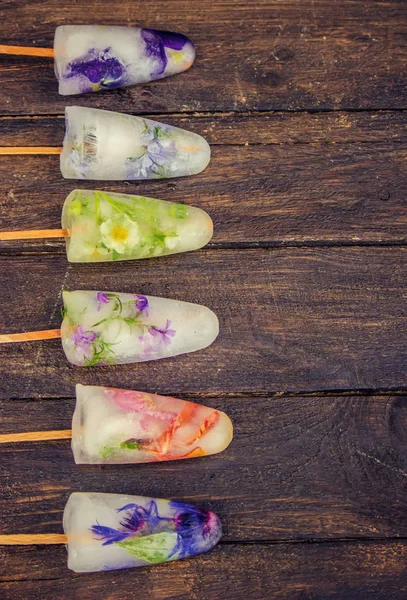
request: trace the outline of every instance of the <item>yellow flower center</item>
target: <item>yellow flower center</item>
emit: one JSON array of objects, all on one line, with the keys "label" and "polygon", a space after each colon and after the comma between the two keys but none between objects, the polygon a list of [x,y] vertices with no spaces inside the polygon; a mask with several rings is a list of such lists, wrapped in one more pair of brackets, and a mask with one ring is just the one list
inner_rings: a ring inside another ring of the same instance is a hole
[{"label": "yellow flower center", "polygon": [[111,232],[111,236],[115,241],[120,242],[125,242],[127,239],[129,234],[128,230],[124,227],[119,225],[117,225],[112,228]]},{"label": "yellow flower center", "polygon": [[179,51],[172,49],[167,49],[167,51],[170,55],[171,59],[176,63],[180,63],[184,61],[184,55],[183,51]]}]

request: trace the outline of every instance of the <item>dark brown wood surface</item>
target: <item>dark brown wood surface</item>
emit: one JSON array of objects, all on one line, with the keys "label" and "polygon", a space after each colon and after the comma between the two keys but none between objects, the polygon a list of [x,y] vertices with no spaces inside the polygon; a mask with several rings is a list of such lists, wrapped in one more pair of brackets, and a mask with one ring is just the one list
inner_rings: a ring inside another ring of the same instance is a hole
[{"label": "dark brown wood surface", "polygon": [[[62,205],[66,195],[76,187],[93,189],[98,185],[106,189],[127,192],[131,189],[143,194],[200,205],[214,217],[215,229],[212,245],[272,245],[309,243],[405,242],[407,238],[405,207],[405,191],[407,187],[405,116],[403,112],[346,113],[293,114],[277,113],[241,117],[229,116],[165,117],[166,122],[192,130],[207,137],[212,146],[212,161],[204,172],[193,178],[180,178],[166,182],[102,182],[61,180],[58,156],[17,157],[4,155],[0,162],[0,229],[59,227]],[[64,133],[64,118],[14,118],[4,120],[0,135],[0,146],[27,145],[61,145]],[[21,244],[2,243],[1,247],[6,249],[21,248]],[[48,248],[62,245],[58,242],[48,242]],[[34,247],[31,241],[23,247],[29,251]],[[34,207],[27,215],[27,205]]]},{"label": "dark brown wood surface", "polygon": [[236,393],[252,394],[332,390],[407,389],[407,298],[405,294],[405,268],[407,261],[407,249],[403,247],[329,248],[249,249],[224,249],[206,250],[159,259],[105,264],[69,265],[64,254],[36,254],[3,256],[0,284],[2,291],[1,319],[2,330],[10,333],[60,327],[61,289],[96,289],[157,295],[205,304],[216,312],[220,321],[220,335],[213,345],[199,352],[160,361],[91,369],[74,367],[67,362],[59,339],[34,343],[0,345],[0,360],[5,369],[1,397],[16,398],[38,396],[52,397],[72,395],[75,382],[134,387],[178,394],[232,395]]},{"label": "dark brown wood surface", "polygon": [[[147,2],[139,0],[98,0],[67,2],[63,0],[2,0],[2,16],[9,26],[3,28],[3,43],[52,47],[55,26],[62,24],[115,24],[132,25],[146,23],[156,28],[182,31],[194,40],[198,55],[194,68],[178,77],[134,88],[128,88],[116,93],[71,99],[68,103],[115,110],[164,113],[186,111],[306,110],[380,109],[405,108],[405,60],[406,6],[403,1],[343,0],[336,2],[329,0],[218,0],[156,0]],[[0,78],[0,100],[3,114],[16,115],[57,114],[62,112],[67,100],[58,95],[50,59],[14,58],[1,59],[3,67]]]},{"label": "dark brown wood surface", "polygon": [[[102,188],[183,201],[209,211],[215,223],[215,234],[208,247],[198,252],[153,260],[101,265],[68,265],[62,241],[0,242],[0,333],[59,327],[62,289],[102,289],[143,292],[202,303],[217,311],[221,327],[218,340],[207,350],[171,359],[136,365],[83,369],[68,366],[58,340],[0,346],[0,433],[70,427],[75,383],[104,384],[176,395],[225,410],[233,420],[236,438],[224,453],[204,459],[138,466],[74,466],[68,441],[2,445],[0,449],[0,533],[62,533],[62,510],[71,491],[123,492],[186,499],[214,509],[222,519],[225,533],[218,547],[207,555],[145,569],[78,575],[67,571],[64,547],[0,547],[0,598],[7,600],[131,600],[246,600],[405,599],[407,592],[407,353],[406,66],[407,4],[399,0],[323,0],[191,0],[121,1],[1,0],[2,43],[51,46],[55,25],[93,23],[139,25],[183,31],[197,43],[197,62],[189,72],[167,80],[94,96],[60,98],[49,59],[0,56],[0,146],[60,145],[64,134],[63,106],[75,104],[148,115],[204,135],[213,147],[210,166],[198,176],[161,182],[107,182]],[[57,157],[4,157],[0,157],[0,230],[59,227],[63,198],[77,186],[92,189],[102,184],[62,180]]]},{"label": "dark brown wood surface", "polygon": [[[134,466],[76,466],[73,461],[69,440],[41,443],[0,445],[0,458],[5,477],[10,481],[9,496],[0,499],[0,517],[6,533],[35,531],[41,533],[61,532],[62,511],[68,495],[74,491],[98,490],[104,492],[115,490],[126,493],[142,490],[147,495],[182,498],[210,506],[221,516],[224,527],[223,543],[241,543],[312,540],[407,538],[407,522],[403,517],[407,508],[406,488],[407,460],[405,453],[407,441],[407,395],[371,396],[322,396],[205,398],[208,405],[227,411],[234,423],[235,441],[222,455],[187,461]],[[39,430],[48,422],[58,428],[69,428],[74,405],[72,398],[1,401],[0,412],[4,432]],[[16,460],[19,465],[19,481],[15,477]],[[10,495],[19,501],[10,505]],[[25,414],[25,424],[21,423],[21,414]]]}]

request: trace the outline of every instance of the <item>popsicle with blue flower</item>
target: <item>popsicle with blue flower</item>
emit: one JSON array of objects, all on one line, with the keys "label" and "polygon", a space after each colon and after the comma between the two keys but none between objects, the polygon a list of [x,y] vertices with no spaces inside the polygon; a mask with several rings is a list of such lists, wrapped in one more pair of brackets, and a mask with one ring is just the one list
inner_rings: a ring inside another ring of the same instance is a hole
[{"label": "popsicle with blue flower", "polygon": [[68,568],[79,573],[113,570],[135,567],[145,567],[160,563],[191,557],[210,551],[221,540],[222,528],[219,517],[212,511],[184,502],[138,496],[132,496],[116,494],[76,492],[70,496],[64,510],[63,521],[64,534],[18,534],[0,535],[0,545],[66,544],[68,553]]},{"label": "popsicle with blue flower", "polygon": [[218,320],[215,314],[207,307],[191,303],[144,295],[139,293],[123,293],[104,291],[64,291],[62,295],[64,304],[61,329],[10,334],[0,334],[0,343],[20,342],[61,338],[63,348],[68,361],[77,366],[113,365],[154,360],[170,357],[199,350],[209,346],[217,337],[219,330]]}]

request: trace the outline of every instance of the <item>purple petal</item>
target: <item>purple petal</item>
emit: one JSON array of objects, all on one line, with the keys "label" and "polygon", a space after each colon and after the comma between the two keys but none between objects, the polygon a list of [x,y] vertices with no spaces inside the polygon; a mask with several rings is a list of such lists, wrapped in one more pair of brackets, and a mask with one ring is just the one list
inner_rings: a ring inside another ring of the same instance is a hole
[{"label": "purple petal", "polygon": [[190,42],[189,38],[182,34],[172,32],[168,31],[156,30],[143,30],[153,33],[160,38],[162,42],[164,47],[176,50],[182,50],[185,45]]},{"label": "purple petal", "polygon": [[[149,305],[148,300],[145,296],[139,295],[138,294],[134,296],[139,299],[136,302],[136,308],[141,312],[146,311]],[[147,316],[147,311],[146,314]]]},{"label": "purple petal", "polygon": [[[83,57],[70,62],[68,66],[68,72],[64,74],[64,78],[68,79],[82,75],[90,82],[94,84],[98,84],[107,88],[112,88],[120,86],[125,73],[124,65],[114,56],[109,54],[110,48],[98,53],[95,49],[91,49],[87,55]],[[92,86],[90,86],[88,91],[92,91]]]},{"label": "purple petal", "polygon": [[113,543],[118,542],[123,540],[129,536],[129,532],[122,532],[118,530],[97,524],[90,527],[90,531],[101,541],[104,540],[103,545],[109,545]]},{"label": "purple petal", "polygon": [[102,292],[98,292],[97,295],[97,301],[105,304],[109,303],[109,299],[107,294]]},{"label": "purple petal", "polygon": [[156,32],[152,30],[141,30],[141,35],[145,43],[145,53],[147,57],[151,57],[155,59],[157,63],[151,72],[151,76],[159,76],[163,74],[167,65],[168,60],[166,54],[163,41],[159,35],[156,35]]},{"label": "purple petal", "polygon": [[88,332],[90,333],[84,334],[83,338],[88,342],[90,343],[94,341],[96,339],[97,335],[93,332]]}]

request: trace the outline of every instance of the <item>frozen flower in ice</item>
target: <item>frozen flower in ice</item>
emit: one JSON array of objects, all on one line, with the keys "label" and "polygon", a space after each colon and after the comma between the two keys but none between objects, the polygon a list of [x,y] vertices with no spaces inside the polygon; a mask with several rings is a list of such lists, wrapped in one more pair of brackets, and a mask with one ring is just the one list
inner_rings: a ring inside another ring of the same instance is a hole
[{"label": "frozen flower in ice", "polygon": [[104,89],[110,89],[118,87],[123,84],[125,76],[125,67],[115,55],[111,52],[111,48],[107,48],[101,51],[91,48],[87,55],[70,62],[67,68],[67,72],[63,76],[67,79],[78,77],[84,77],[84,82],[82,88],[82,93],[96,91],[101,88]]},{"label": "frozen flower in ice", "polygon": [[137,223],[129,218],[125,215],[122,215],[118,218],[109,219],[100,225],[100,231],[102,235],[102,242],[107,248],[120,254],[123,254],[132,249],[140,242],[139,228]]},{"label": "frozen flower in ice", "polygon": [[145,316],[148,316],[148,307],[149,305],[148,300],[145,296],[137,294],[135,296],[136,300],[135,304],[137,309],[141,312],[144,312]]},{"label": "frozen flower in ice", "polygon": [[103,292],[98,292],[97,295],[98,311],[100,311],[101,306],[102,302],[103,304],[107,304],[109,303],[109,299],[108,294],[107,294]]},{"label": "frozen flower in ice", "polygon": [[72,340],[77,348],[84,350],[86,350],[89,346],[91,344],[96,340],[97,336],[96,332],[90,331],[85,331],[81,325],[79,325],[74,328],[72,335]]},{"label": "frozen flower in ice", "polygon": [[186,44],[190,42],[188,38],[182,34],[165,31],[146,29],[141,29],[141,35],[145,43],[145,55],[154,59],[154,65],[151,72],[152,76],[157,77],[164,74],[168,61],[166,49],[174,50],[180,52]]},{"label": "frozen flower in ice", "polygon": [[169,328],[172,322],[167,319],[165,329],[160,329],[156,327],[151,327],[149,330],[150,335],[154,337],[160,337],[160,341],[166,346],[170,345],[171,341],[170,337],[175,337],[176,331]]},{"label": "frozen flower in ice", "polygon": [[141,142],[143,150],[140,156],[134,157],[128,159],[130,168],[129,178],[148,178],[152,174],[162,177],[166,177],[165,167],[176,155],[175,147],[173,143],[167,139],[164,143],[167,134],[164,128],[156,126],[152,129],[146,128],[141,137]]}]

